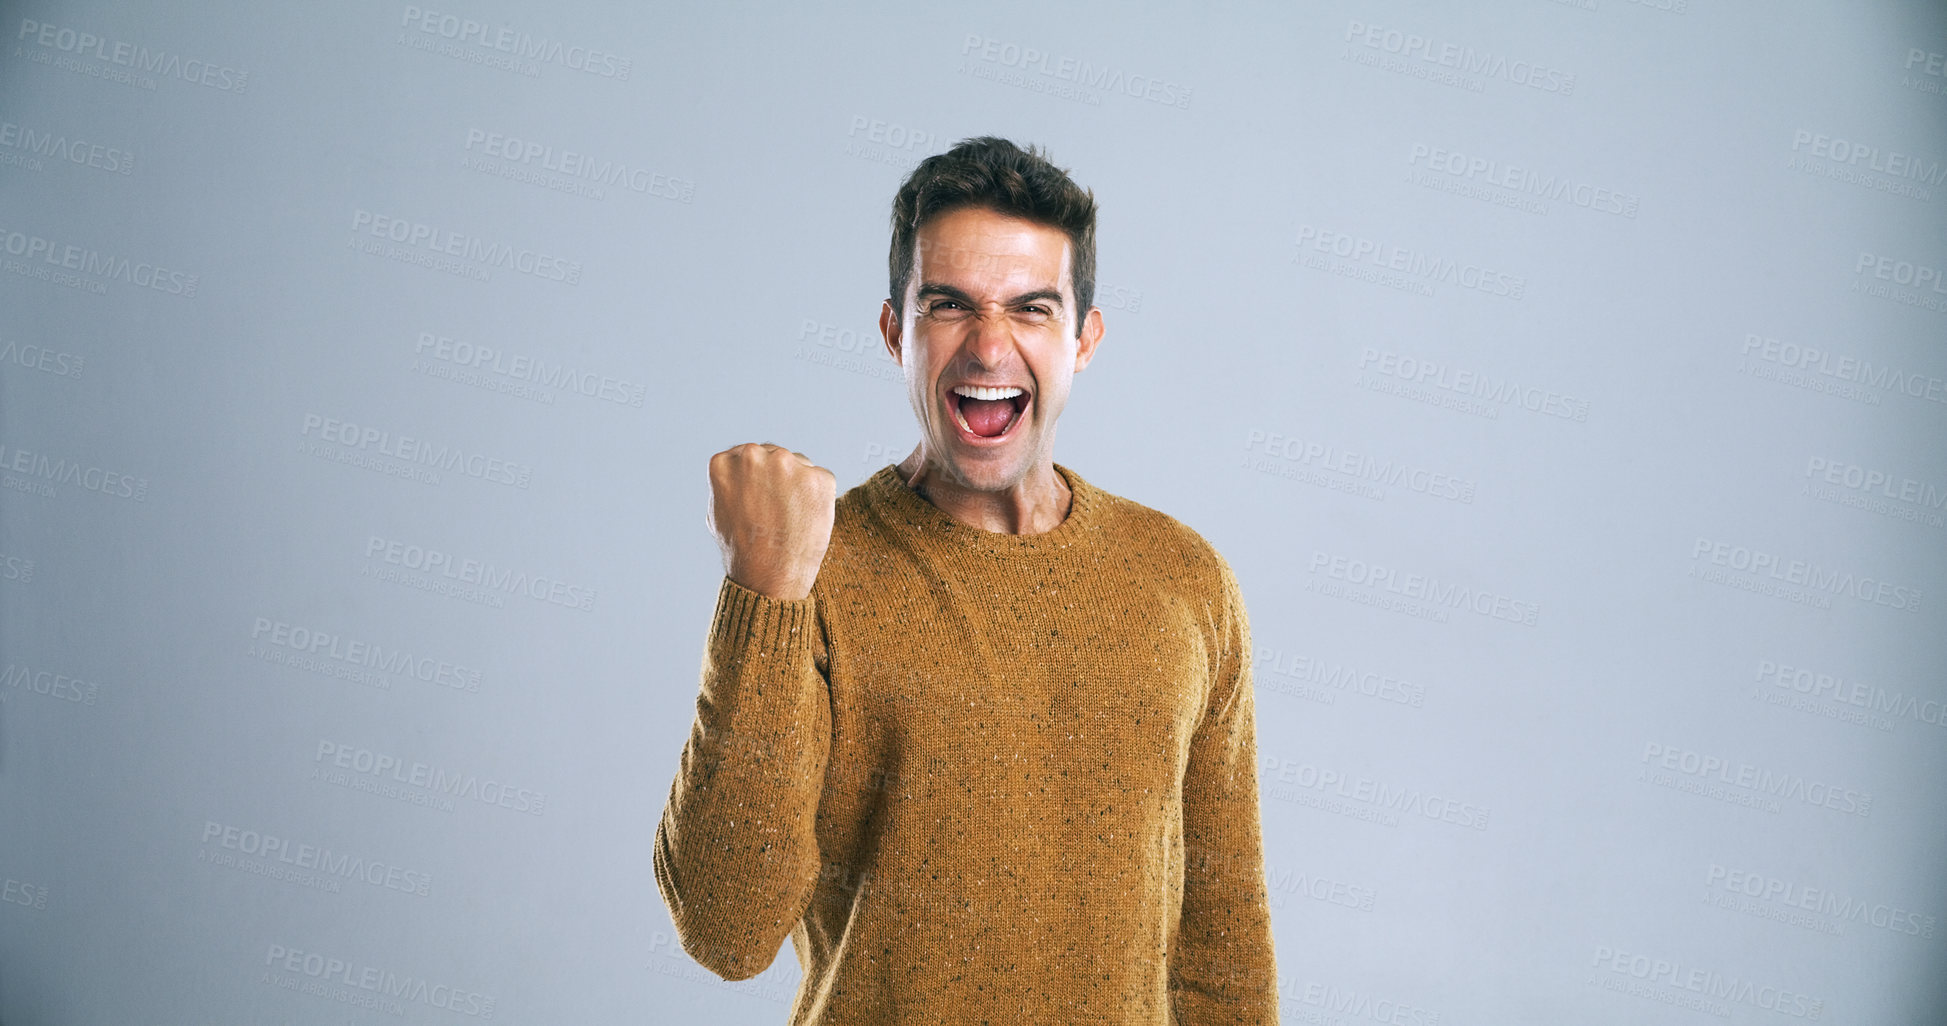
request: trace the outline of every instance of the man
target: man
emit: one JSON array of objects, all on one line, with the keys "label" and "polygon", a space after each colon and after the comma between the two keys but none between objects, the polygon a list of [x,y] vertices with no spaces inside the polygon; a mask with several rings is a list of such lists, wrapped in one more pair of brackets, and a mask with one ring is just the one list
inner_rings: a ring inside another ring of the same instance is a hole
[{"label": "man", "polygon": [[1225,560],[1193,530],[1159,512],[1097,488],[1051,458],[1057,418],[1104,333],[1094,293],[1094,199],[1036,151],[982,136],[921,162],[895,196],[889,294],[879,320],[886,346],[902,367],[922,437],[912,454],[838,497],[833,473],[778,445],[745,443],[711,456],[709,522],[726,564],[705,654],[695,720],[657,832],[654,872],[686,951],[724,979],[744,980],[768,968],[788,934],[804,971],[790,1023],[1276,1023],[1276,974],[1262,866],[1248,620],[1237,583]]}]

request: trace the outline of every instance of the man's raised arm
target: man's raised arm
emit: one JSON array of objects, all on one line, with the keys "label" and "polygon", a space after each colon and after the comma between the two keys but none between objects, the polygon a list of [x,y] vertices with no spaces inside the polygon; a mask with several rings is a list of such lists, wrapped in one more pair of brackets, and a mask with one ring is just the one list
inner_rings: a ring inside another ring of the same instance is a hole
[{"label": "man's raised arm", "polygon": [[657,832],[653,860],[656,878],[685,951],[727,981],[749,979],[768,967],[807,906],[822,869],[814,828],[830,745],[829,693],[812,583],[831,539],[837,482],[831,472],[784,448],[752,443],[719,452],[710,461],[711,501],[707,521],[723,552],[725,567],[707,642],[696,714]]}]

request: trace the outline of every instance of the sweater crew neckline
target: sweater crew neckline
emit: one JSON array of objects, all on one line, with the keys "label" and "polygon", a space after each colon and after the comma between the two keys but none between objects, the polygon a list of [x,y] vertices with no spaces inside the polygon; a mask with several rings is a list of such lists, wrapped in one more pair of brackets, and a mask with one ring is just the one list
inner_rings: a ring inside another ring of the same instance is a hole
[{"label": "sweater crew neckline", "polygon": [[1101,492],[1075,472],[1056,461],[1052,468],[1068,485],[1072,498],[1070,509],[1063,521],[1051,530],[1035,534],[1017,534],[989,531],[960,523],[907,485],[896,464],[887,464],[865,481],[868,491],[908,523],[928,533],[974,549],[997,553],[1052,552],[1085,540],[1097,528],[1103,503]]}]

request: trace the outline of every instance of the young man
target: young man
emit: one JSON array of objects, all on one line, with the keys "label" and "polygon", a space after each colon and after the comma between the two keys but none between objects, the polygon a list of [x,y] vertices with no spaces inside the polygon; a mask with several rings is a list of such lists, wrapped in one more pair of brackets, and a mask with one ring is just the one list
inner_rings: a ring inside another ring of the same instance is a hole
[{"label": "young man", "polygon": [[902,366],[922,437],[912,454],[838,497],[833,473],[778,445],[745,443],[712,456],[710,521],[726,566],[707,643],[697,714],[657,832],[654,872],[686,951],[724,979],[745,980],[770,966],[787,934],[805,971],[790,1023],[1276,1023],[1276,974],[1262,866],[1249,625],[1229,564],[1197,533],[1167,515],[1099,489],[1051,458],[1057,419],[1104,332],[1094,293],[1094,199],[1036,151],[982,136],[921,162],[894,198],[889,294],[879,319],[886,346]]}]

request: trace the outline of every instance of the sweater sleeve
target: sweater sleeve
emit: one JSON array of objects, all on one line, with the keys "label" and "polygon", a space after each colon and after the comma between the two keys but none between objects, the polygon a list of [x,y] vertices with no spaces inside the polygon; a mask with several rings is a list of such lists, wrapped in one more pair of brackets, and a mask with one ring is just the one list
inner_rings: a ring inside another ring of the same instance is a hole
[{"label": "sweater sleeve", "polygon": [[1240,590],[1229,565],[1217,557],[1223,592],[1218,628],[1221,650],[1207,708],[1193,736],[1183,787],[1185,867],[1182,913],[1169,953],[1169,984],[1178,1022],[1187,1026],[1214,1024],[1275,1024],[1278,1020],[1275,960],[1263,866],[1249,624]]},{"label": "sweater sleeve", "polygon": [[725,980],[746,980],[767,969],[808,905],[822,867],[814,829],[830,745],[829,693],[814,596],[796,600],[775,599],[743,586],[723,577],[706,647],[696,714],[655,836],[653,871],[683,947],[698,962]]}]

